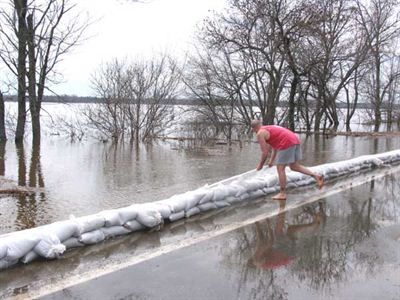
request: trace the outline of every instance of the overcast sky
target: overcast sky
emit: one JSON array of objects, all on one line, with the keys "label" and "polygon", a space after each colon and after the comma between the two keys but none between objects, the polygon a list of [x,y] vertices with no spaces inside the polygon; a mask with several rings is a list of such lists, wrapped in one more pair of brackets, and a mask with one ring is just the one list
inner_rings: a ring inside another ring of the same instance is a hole
[{"label": "overcast sky", "polygon": [[99,19],[90,28],[88,32],[90,39],[67,55],[57,69],[64,75],[64,83],[52,88],[59,94],[66,94],[82,96],[89,96],[94,95],[90,88],[90,74],[103,62],[109,61],[114,58],[133,58],[137,56],[143,57],[150,56],[154,53],[166,50],[170,53],[180,55],[190,48],[192,37],[198,24],[213,11],[222,11],[226,5],[226,0],[148,0],[142,4],[127,0],[77,0],[79,10],[88,12],[92,19]]}]

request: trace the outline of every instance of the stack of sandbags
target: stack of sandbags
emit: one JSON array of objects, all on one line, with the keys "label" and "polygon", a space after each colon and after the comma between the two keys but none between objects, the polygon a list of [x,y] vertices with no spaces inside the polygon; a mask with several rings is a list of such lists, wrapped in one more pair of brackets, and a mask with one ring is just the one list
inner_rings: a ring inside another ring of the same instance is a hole
[{"label": "stack of sandbags", "polygon": [[[195,190],[173,196],[167,199],[151,203],[137,204],[122,208],[102,211],[96,214],[77,218],[72,217],[68,220],[54,223],[32,229],[0,235],[0,269],[7,268],[19,262],[27,263],[40,257],[51,259],[59,257],[66,249],[76,247],[98,243],[112,237],[126,234],[147,228],[153,228],[160,225],[166,220],[172,222],[184,218],[188,218],[199,213],[228,206],[238,202],[253,199],[279,190],[279,183],[275,168],[265,168],[258,172],[253,170]],[[357,172],[364,169],[381,166],[400,161],[400,150],[380,154],[363,156],[345,161],[321,165],[311,168],[314,172],[324,175],[325,179],[329,179]],[[289,172],[287,174],[287,187],[294,187],[315,183],[315,178],[296,172]]]}]

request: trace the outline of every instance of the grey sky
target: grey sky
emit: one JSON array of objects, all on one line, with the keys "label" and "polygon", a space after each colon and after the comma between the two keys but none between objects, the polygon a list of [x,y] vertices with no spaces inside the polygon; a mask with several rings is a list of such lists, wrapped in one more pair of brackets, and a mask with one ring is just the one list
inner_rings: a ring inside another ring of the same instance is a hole
[{"label": "grey sky", "polygon": [[226,0],[152,0],[145,3],[137,3],[120,0],[79,0],[78,5],[79,10],[88,11],[92,19],[100,19],[92,25],[88,33],[92,37],[65,57],[63,62],[59,65],[58,69],[64,76],[64,83],[52,88],[59,94],[73,94],[81,96],[89,96],[93,94],[90,88],[90,75],[101,63],[116,58],[122,58],[147,57],[151,56],[156,52],[167,50],[170,54],[181,55],[190,47],[191,40],[197,24],[203,19],[210,14],[210,10],[221,11],[226,5]]}]

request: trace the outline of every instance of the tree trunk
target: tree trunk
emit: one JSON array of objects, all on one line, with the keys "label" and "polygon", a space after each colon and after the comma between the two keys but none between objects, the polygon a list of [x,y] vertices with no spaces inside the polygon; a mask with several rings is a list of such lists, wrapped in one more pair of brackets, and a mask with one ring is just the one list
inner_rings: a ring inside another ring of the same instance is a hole
[{"label": "tree trunk", "polygon": [[0,143],[2,143],[6,141],[7,139],[6,135],[5,122],[5,114],[4,99],[3,95],[0,90]]},{"label": "tree trunk", "polygon": [[36,93],[36,60],[35,53],[34,34],[35,36],[33,21],[33,16],[31,13],[27,18],[27,23],[28,31],[27,29],[28,36],[27,40],[28,50],[29,68],[27,73],[28,75],[28,85],[29,101],[31,117],[32,127],[32,139],[34,144],[40,142],[40,108],[39,101],[38,97]]},{"label": "tree trunk", "polygon": [[7,142],[3,141],[1,142],[0,143],[0,176],[4,176],[5,174],[5,166],[6,154],[5,156],[6,150],[6,143]]},{"label": "tree trunk", "polygon": [[17,34],[18,38],[18,62],[17,66],[18,80],[18,113],[16,130],[15,137],[15,142],[19,143],[23,141],[25,131],[26,115],[26,22],[27,4],[27,0],[14,0],[14,3],[18,18],[18,30]]},{"label": "tree trunk", "polygon": [[290,130],[294,131],[295,129],[295,116],[294,118],[295,112],[295,96],[297,87],[299,80],[297,73],[293,72],[293,79],[291,83],[291,86],[288,104],[289,104],[288,114],[289,128]]}]

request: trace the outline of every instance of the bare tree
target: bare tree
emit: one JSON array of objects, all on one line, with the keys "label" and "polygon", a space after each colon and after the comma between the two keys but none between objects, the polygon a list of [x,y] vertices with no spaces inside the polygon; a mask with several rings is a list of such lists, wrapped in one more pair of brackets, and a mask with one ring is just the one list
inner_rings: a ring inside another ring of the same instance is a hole
[{"label": "bare tree", "polygon": [[329,127],[336,131],[339,124],[339,119],[337,105],[338,98],[348,80],[360,64],[364,62],[368,51],[368,44],[364,34],[360,31],[355,22],[355,8],[351,5],[351,1],[343,0],[316,0],[312,7],[315,11],[320,13],[320,20],[314,28],[312,38],[318,51],[320,63],[315,65],[312,69],[312,82],[315,88],[316,96],[316,114],[314,126],[315,130],[319,131],[323,116],[329,123]]},{"label": "bare tree", "polygon": [[[249,78],[258,76],[263,78],[263,84],[267,93],[267,104],[264,106],[259,106],[261,118],[264,123],[274,123],[275,117],[275,111],[279,102],[279,98],[284,78],[284,58],[279,50],[279,46],[274,36],[276,33],[275,23],[268,17],[269,1],[260,1],[230,0],[231,7],[226,15],[222,14],[217,15],[213,18],[206,21],[204,29],[204,39],[209,46],[218,49],[227,49],[230,54],[238,53],[242,58],[246,57],[252,64],[256,62],[256,66],[252,65],[251,73],[245,74],[237,89],[239,91]],[[259,103],[258,99],[243,99],[248,102],[254,100],[254,103]]]},{"label": "bare tree", "polygon": [[15,0],[9,1],[7,7],[4,3],[1,8],[0,15],[0,58],[4,64],[8,67],[9,71],[17,78],[18,85],[17,89],[18,105],[18,116],[15,137],[15,142],[22,142],[25,131],[26,115],[26,61],[27,53],[26,49],[27,43],[27,28],[26,19],[28,7],[27,6],[27,0]]},{"label": "bare tree", "polygon": [[46,83],[54,73],[56,65],[59,63],[63,56],[69,52],[72,48],[82,41],[83,35],[89,23],[80,19],[79,14],[74,13],[76,5],[72,4],[67,0],[49,0],[42,5],[38,4],[30,8],[27,17],[29,70],[28,74],[29,84],[29,89],[30,109],[32,121],[32,131],[34,140],[40,140],[40,114]]},{"label": "bare tree", "polygon": [[400,30],[399,24],[400,20],[396,12],[400,3],[396,0],[372,0],[367,2],[359,0],[357,1],[358,15],[358,21],[365,33],[370,49],[370,61],[373,71],[367,80],[367,94],[370,101],[374,107],[374,130],[378,131],[382,120],[381,111],[382,104],[392,82],[398,76],[390,76],[384,79],[384,74],[385,64],[390,58],[393,49],[394,43],[399,36]]},{"label": "bare tree", "polygon": [[170,104],[174,97],[180,77],[176,62],[164,54],[158,59],[147,61],[139,61],[131,63],[116,60],[101,67],[93,76],[92,85],[97,95],[104,101],[100,104],[89,106],[85,113],[88,123],[104,135],[117,141],[127,135],[137,142],[150,139],[162,131],[174,119],[173,108]]},{"label": "bare tree", "polygon": [[2,6],[1,13],[0,37],[2,46],[0,54],[1,59],[18,79],[18,119],[15,140],[22,141],[25,132],[26,112],[26,94],[29,94],[29,109],[31,114],[33,139],[40,140],[40,112],[44,94],[48,81],[54,79],[56,65],[60,62],[63,56],[67,53],[82,40],[83,34],[89,23],[88,19],[81,19],[79,14],[74,14],[75,6],[67,0],[53,0],[39,1],[13,0],[8,7]]}]

